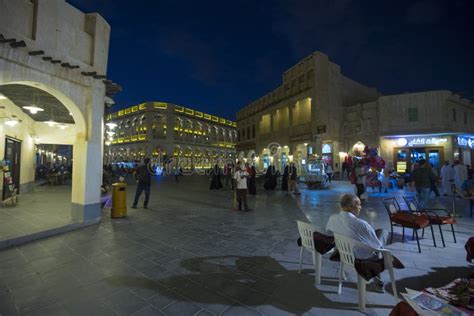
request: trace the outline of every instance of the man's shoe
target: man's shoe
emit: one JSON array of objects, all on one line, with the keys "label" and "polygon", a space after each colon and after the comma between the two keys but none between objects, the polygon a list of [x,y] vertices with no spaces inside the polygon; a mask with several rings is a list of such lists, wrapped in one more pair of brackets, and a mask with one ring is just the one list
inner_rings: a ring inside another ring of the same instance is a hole
[{"label": "man's shoe", "polygon": [[367,291],[379,293],[385,293],[384,284],[383,282],[379,282],[375,280],[373,282],[367,285]]},{"label": "man's shoe", "polygon": [[137,209],[137,206],[136,205],[132,205],[131,208],[133,209]]}]

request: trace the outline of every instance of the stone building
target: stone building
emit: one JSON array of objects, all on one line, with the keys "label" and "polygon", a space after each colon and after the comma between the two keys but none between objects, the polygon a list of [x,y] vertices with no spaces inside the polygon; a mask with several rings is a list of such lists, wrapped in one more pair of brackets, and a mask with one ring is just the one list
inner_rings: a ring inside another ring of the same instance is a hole
[{"label": "stone building", "polygon": [[[7,175],[11,175],[12,185],[23,194],[29,191],[33,186],[35,175],[37,148],[42,144],[73,145],[73,164],[71,206],[71,216],[74,221],[85,222],[92,222],[100,220],[100,192],[103,145],[103,117],[106,86],[112,83],[106,77],[110,30],[110,25],[97,13],[85,14],[62,0],[11,1],[0,0],[0,156],[9,168]],[[4,192],[9,187],[5,185],[1,188]],[[1,186],[6,181],[0,181]]]},{"label": "stone building", "polygon": [[344,118],[343,137],[341,151],[350,153],[354,145],[359,146],[366,145],[379,149],[381,155],[388,164],[388,168],[394,168],[401,172],[411,168],[412,164],[418,159],[423,158],[427,160],[438,169],[444,160],[452,161],[457,158],[467,165],[472,165],[474,157],[472,151],[474,147],[474,104],[470,101],[459,96],[449,91],[428,91],[422,92],[383,96],[372,102],[356,104],[346,109]]},{"label": "stone building", "polygon": [[362,148],[366,145],[378,149],[390,168],[395,168],[401,172],[410,167],[418,158],[425,158],[437,167],[444,160],[460,159],[466,164],[474,165],[474,107],[473,103],[449,91],[432,91],[383,96],[374,89],[366,87],[346,77],[342,74],[339,66],[329,60],[327,56],[319,52],[315,52],[288,70],[283,75],[283,83],[278,88],[246,106],[237,113],[237,127],[238,135],[237,154],[239,158],[253,161],[260,168],[264,168],[273,163],[281,170],[288,161],[294,161],[303,167],[310,156],[323,158],[338,172],[345,157],[353,153],[354,148]]},{"label": "stone building", "polygon": [[[145,102],[110,114],[106,117],[107,125],[114,127],[105,132],[111,137],[106,143],[108,146],[105,157],[106,163],[129,161],[129,162],[138,161],[145,157],[149,157],[158,163],[162,163],[171,158],[179,158],[180,163],[183,168],[209,168],[215,160],[235,159],[235,145],[237,140],[236,123],[219,117],[174,104],[162,102]],[[116,126],[108,124],[113,122]]]},{"label": "stone building", "polygon": [[242,159],[254,160],[260,168],[266,167],[270,163],[274,163],[280,170],[290,159],[303,165],[309,156],[316,154],[322,157],[324,148],[324,157],[335,165],[340,161],[332,162],[340,150],[342,135],[343,119],[346,107],[358,103],[363,103],[376,100],[380,95],[376,89],[367,87],[343,75],[339,66],[329,60],[328,56],[319,52],[315,52],[298,63],[283,74],[282,83],[279,87],[241,109],[237,114],[238,143],[237,148],[238,157]]}]

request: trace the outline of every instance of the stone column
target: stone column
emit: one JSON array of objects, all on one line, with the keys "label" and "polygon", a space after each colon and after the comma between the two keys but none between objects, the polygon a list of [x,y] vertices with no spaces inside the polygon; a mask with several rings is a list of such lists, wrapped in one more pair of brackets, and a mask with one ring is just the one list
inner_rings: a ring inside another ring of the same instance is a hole
[{"label": "stone column", "polygon": [[77,134],[73,149],[72,199],[71,210],[71,216],[74,221],[83,222],[99,221],[101,216],[100,201],[100,187],[102,180],[102,157],[103,153],[102,149],[103,135],[102,116],[104,104],[104,87],[97,85],[92,88],[91,94],[85,98],[85,110],[86,132],[88,137],[83,133]]}]

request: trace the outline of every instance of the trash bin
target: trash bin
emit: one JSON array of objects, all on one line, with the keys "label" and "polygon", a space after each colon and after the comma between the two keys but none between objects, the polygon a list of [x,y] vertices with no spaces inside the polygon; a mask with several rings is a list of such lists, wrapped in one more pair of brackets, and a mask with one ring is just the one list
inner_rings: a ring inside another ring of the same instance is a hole
[{"label": "trash bin", "polygon": [[111,216],[112,218],[116,218],[125,217],[127,214],[126,199],[126,183],[121,182],[112,184],[112,201]]}]

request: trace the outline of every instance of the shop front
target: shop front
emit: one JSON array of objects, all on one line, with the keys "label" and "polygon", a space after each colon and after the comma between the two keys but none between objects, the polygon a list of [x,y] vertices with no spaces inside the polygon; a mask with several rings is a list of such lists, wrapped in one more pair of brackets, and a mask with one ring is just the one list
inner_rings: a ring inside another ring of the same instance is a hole
[{"label": "shop front", "polygon": [[325,164],[329,165],[333,168],[334,168],[333,161],[333,147],[332,143],[323,143],[322,148],[322,159]]},{"label": "shop front", "polygon": [[456,150],[454,154],[455,155],[455,159],[457,159],[465,165],[473,166],[474,164],[474,135],[458,135],[456,138]]},{"label": "shop front", "polygon": [[394,169],[399,173],[404,173],[408,170],[412,170],[415,163],[422,159],[428,161],[433,167],[439,171],[445,160],[453,162],[454,154],[453,147],[455,143],[455,135],[426,134],[428,135],[392,136],[382,137],[380,144],[382,156],[386,157],[389,169]]}]

